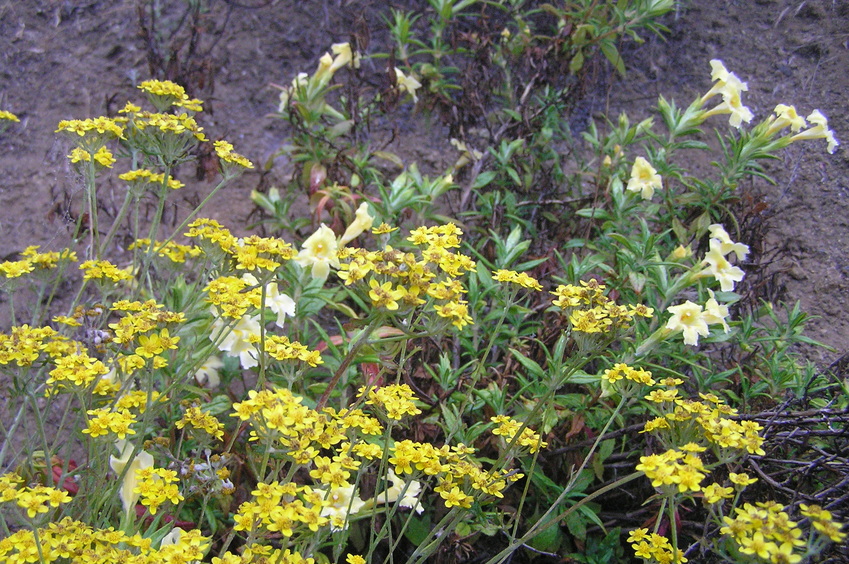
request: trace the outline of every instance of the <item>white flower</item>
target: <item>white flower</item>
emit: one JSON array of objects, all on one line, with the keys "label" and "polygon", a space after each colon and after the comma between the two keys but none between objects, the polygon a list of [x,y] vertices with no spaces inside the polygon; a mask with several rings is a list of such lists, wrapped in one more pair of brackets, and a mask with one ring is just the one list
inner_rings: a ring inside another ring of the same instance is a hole
[{"label": "white flower", "polygon": [[[294,317],[296,312],[296,305],[293,299],[287,295],[279,292],[278,285],[275,281],[265,286],[265,306],[277,315],[277,319],[274,323],[279,327],[284,327],[285,316]],[[242,274],[242,280],[253,286],[257,286],[259,283],[255,276],[249,273]]]},{"label": "white flower", "polygon": [[[323,500],[325,504],[321,511],[320,516],[330,518],[331,530],[338,531],[346,529],[348,525],[347,519],[349,515],[357,513],[366,503],[358,496],[354,492],[354,485],[348,485],[350,486],[334,488],[326,492]],[[320,488],[316,488],[316,491],[325,492]]]},{"label": "white flower", "polygon": [[220,383],[220,379],[218,369],[222,368],[224,364],[217,355],[211,355],[198,369],[195,373],[195,378],[199,385],[203,385],[206,383],[206,388],[216,388]]},{"label": "white flower", "polygon": [[134,450],[133,445],[124,440],[119,440],[114,444],[120,453],[119,457],[110,456],[110,466],[119,478],[123,478],[121,489],[119,493],[125,511],[129,514],[134,508],[140,494],[133,492],[138,483],[135,471],[153,467],[153,457],[145,451],[141,450],[131,459]]},{"label": "white flower", "polygon": [[652,198],[655,190],[662,188],[662,178],[647,160],[642,157],[636,157],[631,172],[631,176],[628,182],[626,189],[632,192],[640,192],[643,199],[647,200]]},{"label": "white flower", "polygon": [[739,261],[745,260],[750,250],[748,246],[742,243],[736,243],[732,241],[730,237],[721,224],[713,224],[709,226],[710,238],[717,240],[720,244],[721,254],[724,256],[734,251]]},{"label": "white flower", "polygon": [[[218,346],[220,350],[225,352],[230,356],[239,356],[241,367],[247,369],[258,365],[256,343],[260,335],[261,329],[258,316],[243,315]],[[211,340],[216,338],[226,326],[225,321],[219,317],[213,323],[210,335]]]},{"label": "white flower", "polygon": [[709,290],[710,298],[705,304],[704,319],[709,325],[720,324],[722,325],[725,333],[728,333],[730,329],[726,321],[729,314],[728,305],[720,304],[715,300],[713,291]]},{"label": "white flower", "polygon": [[778,104],[774,110],[775,116],[768,129],[767,134],[768,136],[788,126],[790,126],[792,132],[799,132],[802,128],[806,126],[806,121],[802,116],[798,115],[794,106],[789,106],[782,104]]},{"label": "white flower", "polygon": [[396,83],[400,91],[410,93],[415,103],[417,100],[416,90],[422,86],[420,82],[413,76],[406,76],[401,70],[395,67]]},{"label": "white flower", "polygon": [[828,128],[827,118],[818,110],[814,110],[806,119],[815,125],[809,129],[799,133],[790,138],[790,142],[799,140],[825,138],[829,144],[827,149],[830,154],[834,153],[839,143],[834,136],[833,131]]},{"label": "white flower", "polygon": [[703,307],[688,300],[682,304],[668,307],[667,311],[673,314],[667,323],[665,328],[674,331],[682,330],[685,344],[694,346],[698,345],[699,336],[706,337],[709,333],[708,323],[705,319],[702,308]]},{"label": "white flower", "polygon": [[743,270],[738,267],[734,266],[727,260],[722,252],[722,244],[719,239],[710,239],[710,250],[705,256],[703,263],[708,265],[707,272],[718,280],[722,291],[733,291],[735,283],[741,281],[745,274]]},{"label": "white flower", "polygon": [[388,475],[391,485],[386,491],[375,496],[375,503],[393,503],[399,499],[398,505],[401,507],[414,509],[419,514],[423,512],[424,508],[419,501],[418,497],[422,489],[421,483],[415,480],[411,480],[405,491],[405,481],[398,477],[392,469],[388,469]]},{"label": "white flower", "polygon": [[323,223],[320,228],[303,243],[302,249],[293,260],[303,268],[311,267],[311,273],[314,278],[324,281],[328,277],[331,266],[338,269],[340,263],[337,255],[338,245],[334,232]]},{"label": "white flower", "polygon": [[339,240],[339,246],[343,246],[358,236],[366,230],[371,228],[374,222],[374,217],[370,215],[368,203],[362,202],[356,211],[355,215],[355,219],[348,227],[342,236]]}]

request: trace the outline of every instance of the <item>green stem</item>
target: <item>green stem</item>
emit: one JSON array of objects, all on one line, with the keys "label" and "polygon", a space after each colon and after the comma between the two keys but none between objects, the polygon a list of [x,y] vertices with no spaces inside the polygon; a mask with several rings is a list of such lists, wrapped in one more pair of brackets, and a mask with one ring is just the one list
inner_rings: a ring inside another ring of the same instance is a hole
[{"label": "green stem", "polygon": [[359,350],[367,341],[373,331],[383,319],[383,315],[377,315],[360,333],[354,341],[339,367],[328,384],[326,389],[320,398],[316,406],[315,410],[320,411],[324,408],[332,392],[335,388],[342,376],[347,370]]}]

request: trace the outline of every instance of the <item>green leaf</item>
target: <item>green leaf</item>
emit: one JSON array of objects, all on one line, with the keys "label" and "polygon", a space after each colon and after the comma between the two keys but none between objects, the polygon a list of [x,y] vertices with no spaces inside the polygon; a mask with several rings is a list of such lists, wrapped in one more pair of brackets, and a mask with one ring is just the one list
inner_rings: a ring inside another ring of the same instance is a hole
[{"label": "green leaf", "polygon": [[495,179],[496,175],[495,171],[487,171],[478,175],[473,184],[471,189],[479,189],[484,187],[488,185]]},{"label": "green leaf", "polygon": [[532,375],[537,378],[542,379],[545,375],[543,368],[535,361],[523,355],[515,349],[510,348],[509,350],[516,360]]},{"label": "green leaf", "polygon": [[412,515],[408,520],[408,524],[406,529],[404,532],[404,536],[415,546],[420,545],[426,541],[430,533],[431,528],[430,524],[430,520],[427,516],[420,518]]},{"label": "green leaf", "polygon": [[612,218],[611,214],[605,210],[601,208],[584,208],[574,213],[580,217],[607,220],[611,220]]},{"label": "green leaf", "polygon": [[622,58],[612,41],[608,40],[609,41],[603,41],[600,45],[600,49],[605,56],[622,76],[625,77],[626,73],[623,59]]},{"label": "green leaf", "polygon": [[570,60],[569,69],[571,74],[576,74],[583,67],[584,61],[584,56],[581,50]]}]

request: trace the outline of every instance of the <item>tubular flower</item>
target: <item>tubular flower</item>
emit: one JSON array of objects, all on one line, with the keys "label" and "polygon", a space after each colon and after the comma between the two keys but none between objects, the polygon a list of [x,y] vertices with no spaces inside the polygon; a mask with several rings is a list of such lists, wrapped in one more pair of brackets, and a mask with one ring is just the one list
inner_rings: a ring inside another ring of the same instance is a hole
[{"label": "tubular flower", "polygon": [[648,200],[652,198],[655,190],[662,188],[662,181],[661,177],[648,161],[642,157],[636,157],[631,172],[631,176],[625,189],[632,192],[640,192],[643,199]]},{"label": "tubular flower", "polygon": [[370,215],[368,204],[364,202],[356,209],[355,219],[346,229],[339,241],[339,246],[343,246],[357,237],[366,230],[371,229],[375,218]]},{"label": "tubular flower", "polygon": [[684,336],[684,343],[690,345],[696,346],[698,343],[699,336],[706,337],[709,333],[709,328],[704,316],[703,307],[688,300],[682,304],[675,306],[671,306],[666,310],[674,315],[667,323],[666,328],[673,331],[682,331]]},{"label": "tubular flower", "polygon": [[303,268],[311,267],[311,276],[323,282],[328,277],[331,266],[338,269],[340,264],[337,254],[338,250],[338,244],[334,232],[323,223],[320,228],[303,243],[302,249],[293,260]]},{"label": "tubular flower", "polygon": [[839,143],[834,136],[833,132],[828,127],[827,118],[818,110],[814,110],[806,119],[814,125],[809,129],[801,132],[789,138],[791,142],[799,140],[825,138],[828,143],[828,152],[833,155]]},{"label": "tubular flower", "polygon": [[134,447],[126,441],[120,440],[114,444],[120,453],[120,457],[110,456],[110,467],[123,481],[119,494],[124,508],[128,514],[134,507],[140,495],[134,491],[139,482],[136,472],[153,466],[153,456],[142,450],[133,457]]}]

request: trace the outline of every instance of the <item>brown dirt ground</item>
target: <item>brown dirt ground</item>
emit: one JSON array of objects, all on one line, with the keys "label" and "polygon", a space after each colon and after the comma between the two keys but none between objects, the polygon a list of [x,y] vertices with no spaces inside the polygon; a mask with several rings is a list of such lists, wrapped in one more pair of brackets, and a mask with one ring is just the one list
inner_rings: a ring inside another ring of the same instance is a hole
[{"label": "brown dirt ground", "polygon": [[[11,257],[32,243],[51,250],[69,244],[69,228],[63,216],[67,200],[79,197],[80,185],[67,164],[68,143],[53,133],[59,120],[97,116],[118,109],[127,99],[140,100],[134,84],[150,77],[145,43],[139,35],[138,1],[8,1],[0,2],[0,105],[23,119],[0,138],[0,259]],[[628,79],[611,83],[606,95],[595,95],[583,104],[590,114],[624,109],[634,118],[644,117],[660,93],[684,105],[709,86],[709,59],[719,58],[751,87],[744,100],[760,119],[778,103],[793,103],[806,114],[818,107],[828,118],[838,138],[849,141],[849,117],[845,114],[849,81],[849,3],[842,0],[717,0],[710,2],[685,1],[675,17],[668,17],[669,36],[632,49]],[[298,71],[311,71],[330,43],[347,40],[357,18],[364,15],[372,30],[372,51],[385,37],[376,14],[386,6],[383,2],[331,0],[314,1],[248,0],[228,2],[211,0],[201,50],[209,50],[208,67],[200,68],[194,77],[205,85],[194,93],[208,102],[203,124],[210,138],[226,138],[257,164],[265,163],[286,137],[283,123],[267,117],[276,107],[277,93],[269,84],[289,82]],[[778,184],[757,183],[772,218],[769,241],[787,252],[774,266],[790,301],[800,300],[805,311],[819,317],[810,323],[808,334],[836,349],[809,351],[812,359],[825,366],[849,350],[849,310],[846,306],[849,269],[849,159],[843,146],[833,155],[826,154],[824,141],[792,146],[767,168]],[[252,208],[248,192],[257,186],[284,185],[293,167],[279,158],[267,174],[252,172],[217,196],[207,213],[239,231]],[[397,151],[429,173],[438,169],[452,153],[439,127],[423,138],[420,131],[406,133],[397,142]],[[194,180],[194,171],[184,170],[180,179],[187,183],[169,217],[192,208],[213,184]],[[108,183],[100,190],[113,214],[122,199],[118,183]],[[0,328],[6,328],[8,311],[0,305]],[[163,1],[165,16],[182,3]]]}]

